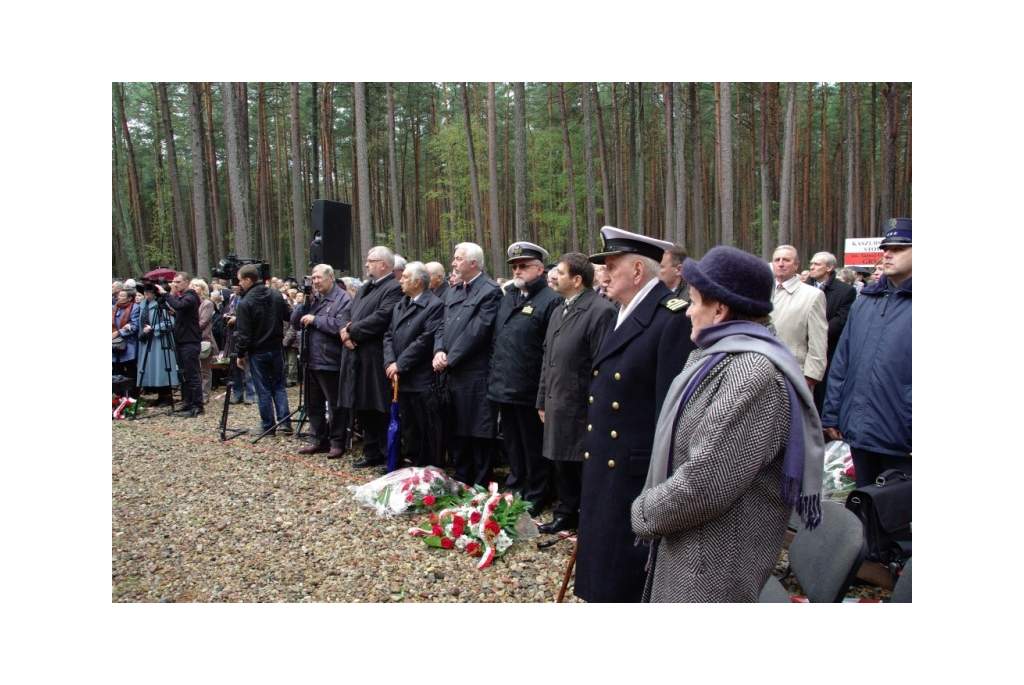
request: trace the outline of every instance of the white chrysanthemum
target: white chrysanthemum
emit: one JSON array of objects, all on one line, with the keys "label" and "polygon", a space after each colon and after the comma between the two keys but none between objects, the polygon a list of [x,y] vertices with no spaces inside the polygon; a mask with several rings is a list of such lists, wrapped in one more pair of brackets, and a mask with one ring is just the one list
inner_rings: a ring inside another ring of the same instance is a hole
[{"label": "white chrysanthemum", "polygon": [[504,530],[502,530],[494,539],[493,543],[498,554],[500,554],[509,548],[513,543],[512,539],[508,537]]}]

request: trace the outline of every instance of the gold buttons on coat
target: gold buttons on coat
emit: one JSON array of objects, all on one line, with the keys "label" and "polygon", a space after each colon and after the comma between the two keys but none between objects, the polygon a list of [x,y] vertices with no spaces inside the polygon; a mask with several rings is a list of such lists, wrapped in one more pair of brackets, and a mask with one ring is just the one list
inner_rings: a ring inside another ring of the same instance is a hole
[{"label": "gold buttons on coat", "polygon": [[612,407],[614,410],[618,410],[620,405],[619,404],[618,402],[614,402],[612,403]]},{"label": "gold buttons on coat", "polygon": [[608,467],[610,468],[614,468],[615,466],[615,461],[613,460],[609,460],[608,463]]},{"label": "gold buttons on coat", "polygon": [[591,432],[592,430],[592,424],[588,424],[587,429],[588,432]]},{"label": "gold buttons on coat", "polygon": [[593,372],[593,376],[596,377],[598,376],[598,371],[596,368]]},{"label": "gold buttons on coat", "polygon": [[612,439],[616,439],[617,437],[617,432],[613,430],[613,431],[610,432],[610,436]]},{"label": "gold buttons on coat", "polygon": [[594,397],[592,396],[589,397],[589,402],[592,404],[594,401]]},{"label": "gold buttons on coat", "polygon": [[621,380],[621,376],[619,373],[615,373],[614,375],[614,379],[617,381]]},{"label": "gold buttons on coat", "polygon": [[590,456],[589,452],[585,452],[584,455],[584,459],[588,460],[590,457]]}]

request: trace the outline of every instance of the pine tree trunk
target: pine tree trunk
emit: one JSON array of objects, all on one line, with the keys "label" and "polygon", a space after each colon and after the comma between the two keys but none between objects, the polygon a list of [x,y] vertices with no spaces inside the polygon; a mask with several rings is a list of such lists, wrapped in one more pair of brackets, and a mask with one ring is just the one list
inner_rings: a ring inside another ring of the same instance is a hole
[{"label": "pine tree trunk", "polygon": [[673,82],[674,102],[673,133],[674,133],[675,175],[676,189],[675,193],[676,203],[674,235],[673,241],[680,245],[686,245],[686,224],[687,198],[688,190],[686,182],[685,129],[684,103],[682,83]]},{"label": "pine tree trunk", "polygon": [[908,94],[906,125],[906,143],[904,147],[904,156],[902,188],[900,195],[901,199],[899,216],[908,216],[912,213],[910,210],[910,203],[912,175],[912,92]]},{"label": "pine tree trunk", "polygon": [[253,254],[253,244],[245,200],[246,193],[241,162],[241,154],[239,148],[239,127],[236,119],[237,113],[233,83],[223,81],[222,88],[225,134],[225,144],[227,155],[229,198],[232,217],[233,235],[233,248],[232,253],[241,258],[251,258]]},{"label": "pine tree trunk", "polygon": [[[529,236],[527,170],[526,147],[526,123],[525,82],[514,82],[513,87],[514,94],[513,113],[514,119],[515,153],[515,241],[527,240]],[[493,266],[495,275],[497,271],[497,264]]]},{"label": "pine tree trunk", "polygon": [[401,253],[403,249],[402,240],[402,228],[400,198],[398,190],[398,170],[395,137],[395,123],[393,83],[388,82],[386,87],[388,127],[389,163],[389,183],[390,205],[394,239],[396,253]]},{"label": "pine tree trunk", "polygon": [[196,254],[195,274],[209,274],[212,264],[210,252],[210,230],[207,218],[206,197],[207,193],[206,182],[206,173],[203,162],[203,106],[201,100],[201,83],[190,82],[188,86],[189,102],[189,115],[192,163],[192,204]]},{"label": "pine tree trunk", "polygon": [[226,231],[221,219],[218,169],[216,157],[215,132],[213,121],[213,107],[212,82],[203,82],[203,107],[205,115],[204,138],[204,154],[206,161],[207,183],[209,190],[211,223],[212,231],[212,244],[214,251],[212,262],[226,256],[228,251]]},{"label": "pine tree trunk", "polygon": [[299,111],[299,82],[290,82],[291,130],[291,168],[290,175],[292,194],[293,221],[294,225],[292,232],[292,261],[293,273],[297,275],[309,273],[307,261],[307,245],[311,242],[307,239],[305,227],[306,202],[303,196],[301,176],[301,151]]},{"label": "pine tree trunk", "polygon": [[469,106],[468,89],[467,82],[460,83],[463,107],[463,118],[466,132],[467,144],[468,163],[472,194],[473,212],[477,244],[485,250],[482,201],[476,165],[475,154],[472,131],[471,114]]},{"label": "pine tree trunk", "polygon": [[190,273],[198,273],[195,268],[196,264],[193,255],[187,222],[184,212],[177,169],[176,149],[168,99],[166,82],[158,82],[157,87],[159,95],[159,102],[166,142],[167,170],[172,192],[172,205],[174,222],[181,250],[183,269]]},{"label": "pine tree trunk", "polygon": [[501,253],[499,196],[497,150],[498,145],[495,82],[489,82],[487,92],[488,161],[489,186],[488,200],[489,206],[489,222],[490,226],[489,237],[491,247],[492,261],[495,266],[500,262]]},{"label": "pine tree trunk", "polygon": [[846,131],[845,150],[847,175],[846,182],[845,236],[855,236],[855,208],[859,200],[855,195],[855,177],[857,162],[854,145],[854,102],[849,84],[842,84],[846,91],[845,96],[845,124]]},{"label": "pine tree trunk", "polygon": [[373,245],[372,210],[370,202],[370,191],[367,143],[366,96],[365,82],[354,82],[356,151],[357,157],[356,163],[358,184],[358,202],[359,228],[360,244],[357,248],[356,254],[362,258]]},{"label": "pine tree trunk", "polygon": [[695,257],[702,256],[706,250],[705,245],[705,221],[704,196],[702,182],[702,145],[700,127],[699,107],[696,83],[689,82],[689,96],[691,115],[690,121],[693,156],[693,189],[694,203],[692,215],[693,219],[693,237],[692,250]]},{"label": "pine tree trunk", "polygon": [[568,243],[568,251],[579,252],[579,238],[577,208],[574,178],[573,160],[568,125],[568,111],[563,82],[558,83],[558,99],[560,106],[564,153],[564,168],[567,175],[567,182],[568,196],[567,201],[570,217],[570,231]]},{"label": "pine tree trunk", "polygon": [[732,155],[731,82],[720,82],[721,121],[721,146],[720,144],[722,190],[721,197],[722,245],[733,246],[735,241],[734,232],[734,202],[733,195],[734,189]]},{"label": "pine tree trunk", "polygon": [[256,254],[261,260],[270,262],[272,266],[281,267],[274,253],[272,235],[272,195],[270,181],[269,156],[269,145],[267,125],[266,96],[266,83],[259,82],[257,94],[257,131],[256,148],[257,152],[256,197],[256,216],[260,243]]},{"label": "pine tree trunk", "polygon": [[820,230],[828,231],[831,217],[831,191],[827,115],[828,86],[823,84],[821,90],[822,94],[821,121],[820,176],[820,205],[821,211],[820,220],[817,224]]},{"label": "pine tree trunk", "polygon": [[788,244],[792,240],[791,221],[791,202],[792,172],[794,152],[795,120],[794,110],[796,86],[795,82],[788,82],[787,87],[787,103],[785,125],[785,132],[780,195],[779,230],[779,244]]},{"label": "pine tree trunk", "polygon": [[808,83],[806,123],[806,130],[805,137],[807,142],[804,155],[803,174],[803,209],[802,213],[805,223],[811,224],[817,222],[811,220],[810,209],[810,189],[811,151],[812,130],[813,118],[813,83]]},{"label": "pine tree trunk", "polygon": [[584,122],[584,146],[585,168],[586,198],[586,210],[587,214],[585,227],[586,241],[586,248],[589,254],[595,253],[595,235],[598,230],[596,220],[596,199],[593,148],[592,107],[589,82],[580,83],[581,100]]},{"label": "pine tree trunk", "polygon": [[312,156],[312,160],[308,170],[312,186],[309,197],[313,199],[331,199],[321,191],[320,184],[321,175],[320,154],[321,108],[321,99],[319,93],[319,86],[317,82],[311,82],[311,111],[313,120],[311,124],[311,130],[312,138],[310,151]]},{"label": "pine tree trunk", "polygon": [[[120,165],[118,152],[121,144],[119,139],[117,118],[113,116],[111,120],[112,130],[112,189],[114,209],[115,240],[114,251],[116,275],[125,277],[129,274],[141,274],[143,270],[139,262],[133,234],[131,217],[126,216],[122,200],[119,169]],[[117,87],[115,83],[115,92]]]},{"label": "pine tree trunk", "polygon": [[134,245],[135,249],[129,260],[134,270],[139,271],[139,265],[146,262],[141,257],[141,252],[146,245],[140,183],[134,148],[125,112],[123,84],[115,83],[113,88],[119,116],[123,140],[127,151],[129,208],[131,213],[133,230]]},{"label": "pine tree trunk", "polygon": [[613,133],[614,149],[615,177],[615,199],[616,203],[615,222],[614,227],[625,228],[628,220],[626,214],[627,209],[625,205],[627,200],[625,189],[625,176],[623,164],[621,117],[619,115],[619,106],[615,83],[612,83],[612,92]]},{"label": "pine tree trunk", "polygon": [[663,166],[664,190],[664,239],[675,242],[675,228],[676,222],[675,215],[676,207],[675,192],[676,188],[673,143],[673,107],[674,103],[671,83],[663,82],[662,86],[664,106],[664,119],[665,123],[664,132],[664,153],[665,157]]},{"label": "pine tree trunk", "polygon": [[[601,165],[603,212],[602,223],[607,224],[612,221],[611,205],[612,198],[607,150],[607,146],[605,142],[605,131],[598,87],[596,81],[593,85],[593,93],[597,122],[598,154],[601,160]],[[596,234],[599,230],[595,221],[594,230]]]}]

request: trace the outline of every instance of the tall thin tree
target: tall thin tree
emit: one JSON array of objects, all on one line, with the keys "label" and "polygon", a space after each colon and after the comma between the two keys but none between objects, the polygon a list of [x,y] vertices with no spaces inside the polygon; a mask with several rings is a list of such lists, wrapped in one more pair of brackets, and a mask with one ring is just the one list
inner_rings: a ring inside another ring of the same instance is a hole
[{"label": "tall thin tree", "polygon": [[176,148],[167,91],[167,83],[158,81],[157,86],[159,97],[159,101],[166,145],[167,163],[167,174],[170,181],[172,193],[172,205],[174,222],[181,250],[182,264],[185,271],[192,273],[207,273],[196,271],[193,257],[192,242],[189,238],[188,227],[184,211],[178,174]]},{"label": "tall thin tree", "polygon": [[[515,146],[515,237],[516,241],[529,239],[528,200],[526,146],[526,123],[525,82],[514,82],[513,87],[514,98],[513,108]],[[493,265],[496,273],[497,265]]]},{"label": "tall thin tree", "polygon": [[366,84],[362,82],[354,82],[355,117],[356,161],[358,183],[359,225],[360,244],[357,249],[357,254],[361,256],[374,245],[372,223],[372,210],[370,202],[370,188],[367,143],[366,94]]},{"label": "tall thin tree", "polygon": [[207,218],[206,198],[207,194],[203,147],[203,107],[201,99],[202,84],[194,82],[188,83],[190,136],[190,148],[192,160],[192,207],[196,254],[195,274],[208,274],[212,265],[210,250],[210,228]]},{"label": "tall thin tree", "polygon": [[591,84],[583,81],[580,85],[584,125],[584,150],[586,194],[586,222],[585,231],[587,238],[586,248],[591,255],[595,252],[595,235],[598,229],[596,219],[596,202],[593,145],[593,134],[591,108]]},{"label": "tall thin tree", "polygon": [[678,186],[675,180],[673,120],[674,114],[674,95],[671,82],[662,82],[662,95],[664,103],[664,147],[665,161],[663,167],[664,191],[664,233],[663,237],[667,240],[675,242],[675,229],[676,221],[675,217],[676,207],[675,193]]},{"label": "tall thin tree", "polygon": [[731,82],[720,82],[720,110],[721,116],[720,123],[721,143],[720,148],[721,170],[721,212],[722,234],[721,243],[728,246],[734,246],[734,217],[732,143]]},{"label": "tall thin tree", "polygon": [[306,215],[301,176],[301,141],[299,133],[299,104],[299,82],[291,82],[290,86],[291,126],[291,179],[293,218],[292,265],[294,274],[307,274],[306,253],[305,223],[304,219]]},{"label": "tall thin tree", "polygon": [[233,236],[233,253],[239,257],[246,258],[253,258],[253,244],[245,201],[246,189],[241,162],[241,157],[237,118],[237,109],[234,102],[235,96],[233,84],[229,82],[222,82],[221,87],[224,113],[225,143],[227,155],[229,199],[232,216]]},{"label": "tall thin tree", "polygon": [[558,97],[561,113],[564,154],[564,169],[567,176],[568,192],[567,202],[569,210],[570,220],[569,234],[567,243],[569,251],[579,252],[579,238],[576,197],[575,190],[572,152],[568,124],[568,109],[563,82],[558,82]]},{"label": "tall thin tree", "polygon": [[791,224],[791,195],[794,152],[795,120],[795,100],[796,86],[795,82],[788,82],[787,87],[787,106],[786,111],[782,173],[780,195],[779,232],[778,243],[787,245],[792,239]]},{"label": "tall thin tree", "polygon": [[489,81],[487,98],[488,108],[487,123],[488,139],[489,205],[490,241],[493,265],[497,265],[500,261],[501,253],[501,238],[499,205],[498,196],[499,192],[498,177],[497,150],[498,146],[495,83]]},{"label": "tall thin tree", "polygon": [[401,200],[398,189],[398,169],[395,138],[395,111],[393,83],[387,82],[386,90],[387,104],[388,129],[389,165],[389,190],[391,214],[395,247],[395,251],[399,253],[403,251],[402,239]]},{"label": "tall thin tree", "polygon": [[463,112],[467,143],[468,164],[472,193],[472,202],[477,244],[485,250],[484,235],[484,228],[481,193],[477,174],[475,152],[472,131],[471,113],[470,113],[467,83],[463,82],[460,86],[462,98]]},{"label": "tall thin tree", "polygon": [[686,181],[685,129],[684,104],[682,82],[673,82],[674,104],[673,128],[675,160],[676,202],[674,240],[677,244],[686,245],[687,196],[688,192]]}]

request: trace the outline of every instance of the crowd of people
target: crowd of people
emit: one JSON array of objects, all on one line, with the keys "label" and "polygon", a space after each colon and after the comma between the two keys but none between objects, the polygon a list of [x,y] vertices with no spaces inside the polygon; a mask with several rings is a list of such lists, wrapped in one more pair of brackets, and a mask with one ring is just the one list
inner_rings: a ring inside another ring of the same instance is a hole
[{"label": "crowd of people", "polygon": [[235,284],[201,281],[179,271],[169,285],[114,282],[112,296],[113,372],[132,377],[133,391],[154,390],[161,405],[172,401],[171,388],[181,387],[181,404],[174,411],[197,417],[209,401],[209,360],[220,355],[235,359],[234,401],[258,402],[261,424],[253,433],[292,432],[286,388],[304,377],[310,432],[299,454],[344,458],[355,425],[363,437],[354,467],[385,470],[391,398],[399,398],[404,463],[450,467],[462,483],[488,486],[502,450],[509,465],[505,488],[529,501],[533,518],[550,509],[542,534],[578,530],[575,595],[589,601],[755,601],[777,558],[793,508],[809,529],[819,524],[824,440],[841,438],[851,446],[858,484],[871,482],[886,467],[911,472],[911,220],[892,219],[881,245],[883,256],[874,272],[840,268],[834,254],[818,251],[802,274],[796,247],[779,245],[769,263],[733,247],[716,246],[697,262],[680,245],[605,226],[601,253],[551,255],[540,245],[520,240],[507,247],[508,282],[488,276],[482,246],[466,242],[454,247],[450,273],[438,262],[407,261],[383,245],[369,248],[362,279],[339,277],[330,264],[315,264],[305,290],[293,279],[262,279],[258,266],[242,266]]}]

